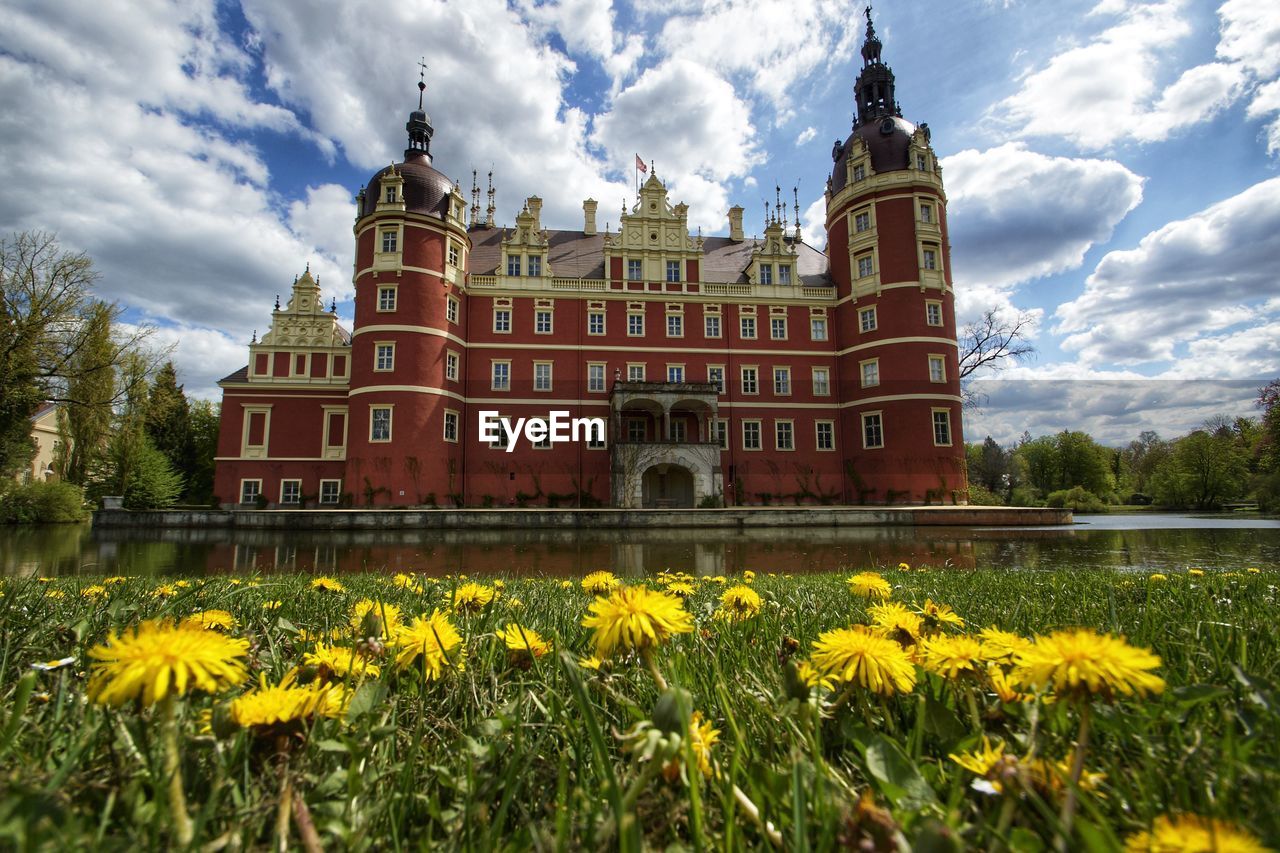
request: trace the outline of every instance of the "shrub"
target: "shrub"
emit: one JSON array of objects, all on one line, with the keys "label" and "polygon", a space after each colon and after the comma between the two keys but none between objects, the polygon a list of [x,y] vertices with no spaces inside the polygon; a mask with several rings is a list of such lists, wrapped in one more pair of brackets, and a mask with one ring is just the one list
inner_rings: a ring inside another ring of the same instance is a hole
[{"label": "shrub", "polygon": [[87,516],[83,491],[80,487],[62,481],[50,482],[37,481],[23,484],[14,483],[6,487],[0,487],[0,523],[62,523],[83,521]]},{"label": "shrub", "polygon": [[1023,506],[1032,507],[1045,505],[1039,497],[1035,489],[1027,487],[1018,487],[1013,489],[1008,504],[1010,506]]},{"label": "shrub", "polygon": [[975,506],[998,506],[1003,505],[1003,501],[998,495],[986,488],[978,484],[971,483],[969,487],[969,504]]},{"label": "shrub", "polygon": [[167,457],[147,440],[139,446],[136,458],[123,487],[124,507],[131,510],[161,509],[170,507],[176,502],[183,489],[182,477],[174,471]]},{"label": "shrub", "polygon": [[1080,486],[1076,486],[1070,489],[1051,492],[1046,499],[1047,506],[1052,507],[1066,508],[1076,512],[1107,512],[1107,507],[1097,496]]}]

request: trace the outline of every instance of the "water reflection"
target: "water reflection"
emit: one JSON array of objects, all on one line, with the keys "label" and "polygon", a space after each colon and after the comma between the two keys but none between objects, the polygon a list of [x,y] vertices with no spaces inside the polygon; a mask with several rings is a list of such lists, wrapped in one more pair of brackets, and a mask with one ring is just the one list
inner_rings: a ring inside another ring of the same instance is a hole
[{"label": "water reflection", "polygon": [[1222,521],[1146,515],[1126,526],[1122,516],[1106,517],[1104,523],[1062,528],[875,527],[677,531],[584,531],[562,530],[496,531],[284,531],[203,529],[99,530],[74,525],[0,528],[0,564],[9,575],[108,574],[145,575],[291,571],[340,573],[366,570],[437,575],[453,572],[574,576],[605,567],[632,576],[669,568],[704,574],[734,573],[748,568],[761,572],[805,572],[906,563],[917,566],[1056,568],[1116,568],[1154,571],[1201,567],[1280,566],[1280,520],[1230,518]]}]

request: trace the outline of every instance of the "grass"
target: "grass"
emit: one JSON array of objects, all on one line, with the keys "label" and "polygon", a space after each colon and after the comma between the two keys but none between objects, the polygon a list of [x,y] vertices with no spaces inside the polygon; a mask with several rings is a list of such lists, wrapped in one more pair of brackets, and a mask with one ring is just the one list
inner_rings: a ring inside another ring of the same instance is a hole
[{"label": "grass", "polygon": [[[591,632],[580,624],[593,597],[558,580],[514,579],[483,610],[451,614],[466,651],[438,682],[394,666],[394,648],[382,652],[382,675],[353,683],[346,715],[268,739],[226,723],[223,702],[251,687],[260,671],[277,682],[311,646],[300,632],[334,632],[352,646],[351,607],[363,597],[398,604],[408,618],[446,605],[459,579],[412,579],[403,587],[376,573],[342,577],[339,593],[314,590],[309,576],[213,577],[156,590],[156,580],[7,579],[0,590],[0,846],[24,849],[175,847],[177,816],[172,809],[162,707],[112,709],[86,701],[87,650],[124,625],[217,608],[236,616],[235,635],[250,639],[250,681],[217,697],[194,692],[176,703],[177,755],[197,848],[235,850],[287,843],[346,849],[632,849],[651,848],[828,850],[840,847],[960,849],[1116,849],[1162,814],[1195,814],[1221,819],[1273,846],[1280,844],[1280,693],[1276,569],[1251,573],[1171,574],[1166,581],[1103,572],[883,570],[895,601],[952,605],[972,633],[988,625],[1030,636],[1077,625],[1117,634],[1158,654],[1167,688],[1159,696],[1102,701],[1000,701],[983,676],[950,681],[921,671],[913,692],[882,698],[859,689],[806,689],[792,669],[823,631],[868,621],[864,601],[850,593],[842,575],[757,576],[752,584],[764,602],[758,615],[735,623],[711,618],[725,585],[700,579],[687,603],[697,627],[658,649],[653,664],[673,689],[663,697],[646,665],[625,655],[594,671],[577,663],[592,652]],[[984,735],[1020,759],[999,792],[947,756],[979,748]],[[1083,770],[1106,775],[1092,788],[1028,773],[1030,755],[1071,762],[1084,715],[1091,719]],[[510,652],[495,635],[511,621],[538,632],[556,648],[537,658]],[[710,747],[711,775],[698,772],[696,743],[682,736],[694,709],[720,734]],[[1061,815],[1067,798],[1079,801],[1068,829]],[[44,672],[31,665],[65,658],[72,662]]]}]

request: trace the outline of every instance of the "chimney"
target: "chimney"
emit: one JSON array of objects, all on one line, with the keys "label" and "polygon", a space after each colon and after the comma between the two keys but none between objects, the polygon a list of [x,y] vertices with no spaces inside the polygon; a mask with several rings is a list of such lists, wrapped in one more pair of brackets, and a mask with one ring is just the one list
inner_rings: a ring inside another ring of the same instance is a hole
[{"label": "chimney", "polygon": [[583,202],[584,218],[584,235],[589,236],[593,236],[597,234],[596,216],[598,201],[589,198]]},{"label": "chimney", "polygon": [[744,239],[743,226],[743,215],[744,209],[740,206],[736,205],[729,209],[730,240],[734,242],[742,242]]},{"label": "chimney", "polygon": [[526,206],[533,215],[536,221],[540,222],[540,212],[542,205],[542,201],[540,197],[536,196],[530,196],[526,202]]}]

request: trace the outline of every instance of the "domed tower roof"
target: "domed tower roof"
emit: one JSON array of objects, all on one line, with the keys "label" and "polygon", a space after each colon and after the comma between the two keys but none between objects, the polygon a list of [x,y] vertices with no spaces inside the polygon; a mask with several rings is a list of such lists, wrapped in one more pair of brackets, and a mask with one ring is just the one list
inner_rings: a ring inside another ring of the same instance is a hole
[{"label": "domed tower roof", "polygon": [[404,161],[381,169],[370,180],[367,185],[376,189],[383,177],[393,170],[404,179],[402,194],[406,212],[428,215],[442,219],[446,219],[449,209],[449,198],[455,183],[433,167],[429,149],[434,130],[429,117],[423,108],[423,94],[426,87],[424,81],[419,79],[419,107],[410,113],[406,128],[408,135],[408,146],[404,152]]},{"label": "domed tower roof", "polygon": [[908,168],[910,141],[916,129],[915,125],[903,119],[894,93],[895,79],[891,68],[882,61],[882,43],[876,34],[869,5],[866,10],[867,26],[861,54],[865,62],[854,84],[856,113],[853,133],[842,143],[837,141],[832,152],[834,163],[831,181],[832,192],[837,191],[846,184],[846,163],[855,137],[863,140],[869,148],[872,166],[876,173]]}]

